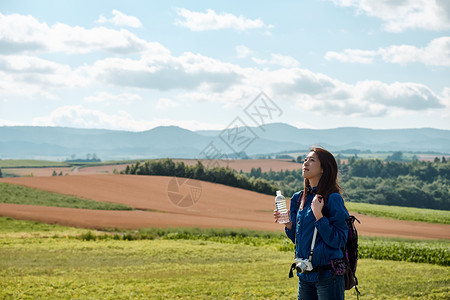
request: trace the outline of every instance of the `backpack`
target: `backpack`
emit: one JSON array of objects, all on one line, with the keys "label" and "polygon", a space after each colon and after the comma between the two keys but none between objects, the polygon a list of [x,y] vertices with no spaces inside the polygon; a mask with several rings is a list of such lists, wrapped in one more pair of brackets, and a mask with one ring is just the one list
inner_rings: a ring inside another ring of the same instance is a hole
[{"label": "backpack", "polygon": [[345,289],[348,290],[352,289],[354,287],[356,291],[359,299],[360,292],[357,287],[358,281],[356,276],[356,272],[358,257],[358,234],[354,223],[355,219],[359,224],[360,222],[354,215],[350,215],[346,221],[348,228],[348,233],[347,242],[345,246],[342,250],[344,254],[344,259],[346,260],[347,266],[346,272],[344,273],[345,279]]},{"label": "backpack", "polygon": [[[354,287],[357,293],[357,296],[359,300],[360,293],[357,287],[358,283],[358,280],[356,276],[356,272],[358,257],[358,235],[357,230],[355,224],[355,219],[359,224],[360,222],[354,215],[350,215],[346,221],[348,228],[348,234],[347,241],[345,247],[341,249],[344,255],[343,259],[338,260],[334,260],[330,261],[332,272],[337,273],[340,275],[344,275],[345,281],[345,290],[349,290]],[[326,218],[329,215],[325,200],[325,204],[323,208],[323,214]],[[300,207],[300,202],[303,197],[303,192],[301,192],[298,202],[298,207]]]}]

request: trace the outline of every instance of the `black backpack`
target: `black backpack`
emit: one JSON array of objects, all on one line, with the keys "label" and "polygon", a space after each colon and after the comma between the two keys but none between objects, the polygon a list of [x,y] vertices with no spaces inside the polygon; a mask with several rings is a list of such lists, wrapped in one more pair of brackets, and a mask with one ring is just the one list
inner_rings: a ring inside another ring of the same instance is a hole
[{"label": "black backpack", "polygon": [[357,287],[358,281],[356,276],[356,272],[358,257],[358,235],[357,230],[354,223],[355,219],[359,224],[360,222],[354,215],[350,215],[346,221],[348,228],[348,233],[347,242],[345,246],[342,250],[344,254],[344,258],[347,263],[347,270],[344,274],[345,278],[345,289],[349,290],[354,287],[356,291],[359,299],[360,292]]}]

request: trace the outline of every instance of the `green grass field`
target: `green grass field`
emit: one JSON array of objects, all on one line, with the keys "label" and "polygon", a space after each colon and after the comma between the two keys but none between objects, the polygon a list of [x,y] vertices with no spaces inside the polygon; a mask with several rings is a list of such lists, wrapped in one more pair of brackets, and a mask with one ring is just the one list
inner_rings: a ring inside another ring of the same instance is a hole
[{"label": "green grass field", "polygon": [[[288,279],[288,270],[293,258],[293,244],[281,233],[223,229],[159,229],[153,228],[134,231],[99,232],[0,217],[0,299],[264,299],[296,299],[298,282],[296,278]],[[450,241],[418,241],[382,238],[362,238],[360,240],[360,258],[357,273],[362,299],[450,299]],[[67,196],[0,182],[0,202],[85,208],[92,209],[99,204],[99,209],[121,209],[113,205]],[[449,224],[449,213],[444,211],[388,207],[356,203],[347,203],[349,210],[373,215],[400,219]],[[346,299],[356,299],[355,291],[346,291]]]},{"label": "green grass field", "polygon": [[138,160],[125,160],[113,161],[91,162],[63,162],[40,160],[19,160],[7,159],[5,160],[0,160],[0,168],[40,168],[61,167],[84,166],[99,166],[108,165],[129,164],[134,163]]},{"label": "green grass field", "polygon": [[106,210],[132,210],[132,208],[121,204],[100,202],[80,198],[73,196],[64,195],[40,190],[23,186],[5,183],[0,182],[0,203],[7,203],[20,204],[33,205],[48,206],[61,207]]},{"label": "green grass field", "polygon": [[[153,239],[134,240],[107,238],[94,238],[106,234],[59,226],[0,218],[0,299],[234,299],[292,299],[297,296],[297,278],[288,279],[288,270],[293,258],[292,251],[280,251],[277,240],[281,236],[275,233],[261,233],[250,231],[182,229],[176,230],[153,229],[143,230],[139,233]],[[362,299],[450,299],[450,267],[430,264],[368,259],[360,259],[357,273]],[[346,291],[346,299],[357,299],[353,291]],[[250,242],[250,238],[262,240],[258,242]]]},{"label": "green grass field", "polygon": [[413,221],[426,222],[431,223],[450,224],[450,211],[429,209],[382,205],[369,204],[365,203],[346,202],[346,206],[348,210],[355,213],[359,213],[378,217],[382,217],[400,220]]},{"label": "green grass field", "polygon": [[[9,238],[0,240],[1,245],[0,252],[3,258],[0,262],[0,298],[17,299],[34,299],[38,298],[53,299],[69,298],[92,299],[168,299],[294,299],[297,291],[297,279],[288,279],[288,269],[292,259],[292,253],[278,251],[273,248],[236,244],[189,240],[161,240],[117,241],[113,240],[87,241],[59,238]],[[359,263],[358,272],[359,288],[363,294],[363,299],[447,299],[450,295],[448,280],[450,274],[449,267],[424,264],[363,259]],[[346,299],[357,299],[351,290],[346,293]]]},{"label": "green grass field", "polygon": [[11,160],[7,159],[9,160],[0,160],[0,168],[27,168],[48,167],[70,167],[70,164],[62,162],[49,161],[41,160]]}]

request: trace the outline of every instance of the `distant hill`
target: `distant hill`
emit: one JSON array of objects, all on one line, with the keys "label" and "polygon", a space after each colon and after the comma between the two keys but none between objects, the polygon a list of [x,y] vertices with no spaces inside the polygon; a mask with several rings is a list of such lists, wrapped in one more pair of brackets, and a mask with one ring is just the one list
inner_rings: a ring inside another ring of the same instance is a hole
[{"label": "distant hill", "polygon": [[[268,124],[263,127],[252,127],[251,129],[257,134],[259,139],[291,143],[295,149],[296,145],[308,148],[312,145],[321,145],[335,151],[349,149],[353,149],[377,151],[405,151],[428,152],[435,152],[450,153],[450,130],[443,130],[430,128],[410,129],[372,129],[352,127],[344,127],[333,129],[302,129],[283,123]],[[217,136],[220,132],[219,130],[215,131],[195,131],[198,133],[210,136]]]},{"label": "distant hill", "polygon": [[5,159],[11,158],[52,159],[70,159],[74,154],[78,158],[84,158],[87,153],[94,153],[103,160],[145,158],[159,158],[163,157],[178,158],[222,158],[221,153],[231,157],[237,152],[245,151],[247,155],[263,155],[277,153],[285,151],[306,151],[311,145],[318,144],[332,151],[351,149],[378,151],[408,151],[450,153],[450,130],[442,130],[429,128],[415,129],[394,129],[382,130],[358,128],[341,128],[321,130],[311,129],[301,129],[282,123],[272,123],[262,127],[242,128],[234,128],[227,130],[192,131],[173,126],[163,126],[141,132],[133,132],[113,130],[91,129],[82,129],[58,127],[10,126],[0,127],[0,158]]}]

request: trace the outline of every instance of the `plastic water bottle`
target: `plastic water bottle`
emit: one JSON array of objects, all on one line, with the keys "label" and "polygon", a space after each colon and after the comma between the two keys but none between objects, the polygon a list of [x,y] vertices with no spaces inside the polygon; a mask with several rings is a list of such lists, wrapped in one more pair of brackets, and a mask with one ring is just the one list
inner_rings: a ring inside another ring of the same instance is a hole
[{"label": "plastic water bottle", "polygon": [[286,204],[286,200],[284,196],[282,195],[280,190],[276,192],[277,196],[276,195],[275,200],[276,208],[279,213],[278,223],[282,224],[289,223],[290,221]]}]

